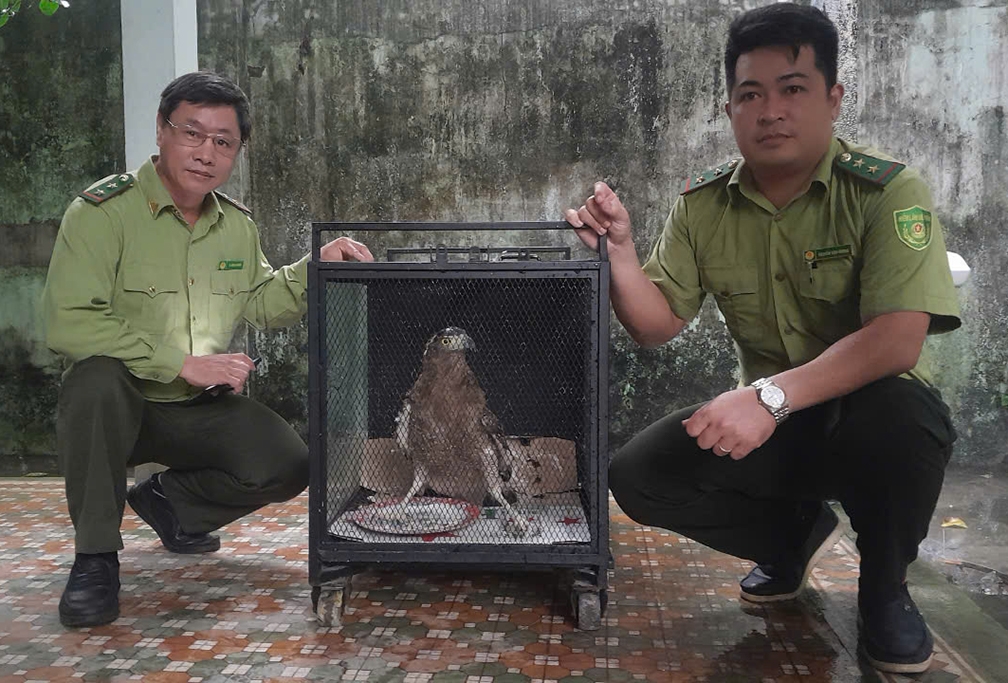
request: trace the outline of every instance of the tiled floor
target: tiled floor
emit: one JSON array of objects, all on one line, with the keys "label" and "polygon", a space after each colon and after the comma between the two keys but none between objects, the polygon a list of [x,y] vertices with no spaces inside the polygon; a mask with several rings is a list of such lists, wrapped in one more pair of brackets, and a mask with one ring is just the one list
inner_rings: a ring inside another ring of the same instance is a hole
[{"label": "tiled floor", "polygon": [[[857,660],[854,610],[857,562],[854,546],[845,536],[814,572],[813,589],[791,606],[755,609],[739,602],[737,580],[750,566],[664,531],[638,527],[611,505],[613,569],[608,609],[600,631],[578,632],[573,625],[567,598],[550,574],[373,571],[357,575],[342,629],[324,629],[314,621],[307,582],[307,495],[264,510],[222,530],[223,549],[209,556],[176,556],[164,550],[152,532],[127,508],[123,526],[126,549],[121,554],[121,618],[109,626],[73,631],[59,625],[56,608],[72,559],[72,540],[60,479],[9,479],[0,483],[0,681],[112,680],[185,681],[327,680],[486,683],[532,681],[841,681],[880,680]],[[980,681],[982,677],[937,633],[935,660],[924,681]]]}]

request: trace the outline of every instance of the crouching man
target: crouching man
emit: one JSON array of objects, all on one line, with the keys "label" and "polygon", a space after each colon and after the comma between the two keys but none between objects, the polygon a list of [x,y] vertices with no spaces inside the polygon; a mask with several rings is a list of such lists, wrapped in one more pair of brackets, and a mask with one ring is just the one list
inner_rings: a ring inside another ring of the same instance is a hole
[{"label": "crouching man", "polygon": [[[227,181],[252,129],[248,98],[235,84],[219,76],[203,72],[183,75],[164,88],[156,117],[157,154],[133,172],[105,178],[82,193],[66,210],[53,251],[43,297],[48,347],[65,358],[67,366],[58,402],[57,446],[77,552],[59,607],[60,622],[73,628],[111,623],[118,615],[120,527],[125,501],[156,531],[165,548],[176,553],[211,553],[221,546],[214,530],[267,504],[293,498],[307,486],[308,449],[293,429],[272,410],[240,393],[255,365],[246,354],[226,352],[236,326],[243,318],[260,330],[296,323],[306,310],[307,257],[274,271],[261,250],[259,234],[247,208],[216,190]],[[322,247],[323,260],[373,260],[366,246],[343,236]],[[153,461],[169,468],[126,491],[126,468]]]}]

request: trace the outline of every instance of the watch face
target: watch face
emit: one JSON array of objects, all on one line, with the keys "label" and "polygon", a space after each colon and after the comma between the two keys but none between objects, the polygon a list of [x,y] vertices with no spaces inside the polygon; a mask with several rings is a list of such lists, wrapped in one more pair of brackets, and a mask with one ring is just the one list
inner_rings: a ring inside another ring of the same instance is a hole
[{"label": "watch face", "polygon": [[780,408],[785,402],[785,395],[782,389],[776,386],[772,385],[763,388],[760,393],[760,397],[763,402],[774,409]]}]

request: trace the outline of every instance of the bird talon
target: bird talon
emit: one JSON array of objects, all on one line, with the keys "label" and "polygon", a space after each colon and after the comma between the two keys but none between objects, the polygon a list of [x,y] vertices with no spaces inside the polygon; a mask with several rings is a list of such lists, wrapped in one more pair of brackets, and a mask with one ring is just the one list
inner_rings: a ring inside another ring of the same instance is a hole
[{"label": "bird talon", "polygon": [[504,525],[505,532],[511,536],[516,538],[536,536],[541,532],[541,526],[536,522],[527,520],[519,517],[509,516]]}]

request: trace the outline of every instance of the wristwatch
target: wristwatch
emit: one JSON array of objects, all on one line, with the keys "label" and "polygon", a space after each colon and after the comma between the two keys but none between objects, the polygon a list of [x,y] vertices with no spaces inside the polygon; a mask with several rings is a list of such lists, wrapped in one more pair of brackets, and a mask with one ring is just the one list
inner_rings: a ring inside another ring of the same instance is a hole
[{"label": "wristwatch", "polygon": [[751,386],[756,389],[758,402],[774,417],[776,424],[780,424],[787,418],[790,413],[790,409],[786,395],[782,389],[771,380],[767,378],[762,378],[753,382]]}]

